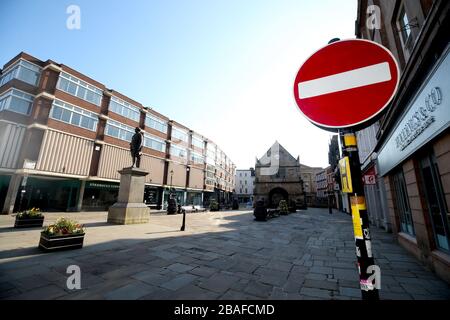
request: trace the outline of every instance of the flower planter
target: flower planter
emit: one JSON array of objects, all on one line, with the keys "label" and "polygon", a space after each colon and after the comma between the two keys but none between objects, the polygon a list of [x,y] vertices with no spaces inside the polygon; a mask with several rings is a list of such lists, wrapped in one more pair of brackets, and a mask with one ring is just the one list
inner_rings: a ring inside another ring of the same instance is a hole
[{"label": "flower planter", "polygon": [[40,242],[39,243],[39,248],[45,251],[53,251],[62,250],[77,249],[82,248],[83,244],[84,238],[85,233],[79,233],[64,235],[49,236],[41,232]]},{"label": "flower planter", "polygon": [[43,225],[44,217],[34,218],[19,218],[17,215],[16,217],[14,227],[14,228],[18,228],[37,227],[42,227]]}]

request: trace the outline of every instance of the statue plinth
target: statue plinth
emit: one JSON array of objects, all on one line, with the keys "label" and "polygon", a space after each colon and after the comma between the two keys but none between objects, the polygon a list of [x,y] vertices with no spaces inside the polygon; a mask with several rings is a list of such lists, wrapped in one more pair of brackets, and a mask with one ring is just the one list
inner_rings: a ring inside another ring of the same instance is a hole
[{"label": "statue plinth", "polygon": [[142,169],[134,167],[128,167],[121,170],[118,172],[121,174],[118,200],[114,205],[109,208],[107,222],[117,224],[132,224],[147,223],[149,220],[150,210],[143,202],[145,183],[145,177],[149,173]]}]

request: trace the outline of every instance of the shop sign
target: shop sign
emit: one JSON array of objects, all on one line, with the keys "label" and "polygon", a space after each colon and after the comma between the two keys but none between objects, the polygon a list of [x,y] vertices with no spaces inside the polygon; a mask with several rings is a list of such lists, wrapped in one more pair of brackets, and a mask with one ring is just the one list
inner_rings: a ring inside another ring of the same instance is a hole
[{"label": "shop sign", "polygon": [[376,168],[372,167],[366,171],[363,176],[363,183],[366,185],[376,185],[376,174],[375,169]]},{"label": "shop sign", "polygon": [[450,45],[449,45],[438,62],[415,94],[402,114],[381,149],[378,155],[379,172],[381,176],[385,175],[391,170],[410,156],[420,148],[449,127],[450,123]]},{"label": "shop sign", "polygon": [[119,189],[119,185],[114,184],[110,184],[94,182],[89,182],[86,187],[93,188],[110,189]]}]

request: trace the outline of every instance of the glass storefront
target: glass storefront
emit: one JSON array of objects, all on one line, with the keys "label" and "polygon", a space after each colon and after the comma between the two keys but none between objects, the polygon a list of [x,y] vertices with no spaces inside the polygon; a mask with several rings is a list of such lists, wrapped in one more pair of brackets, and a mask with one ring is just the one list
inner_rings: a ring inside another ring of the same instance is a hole
[{"label": "glass storefront", "polygon": [[15,203],[14,212],[20,211],[32,208],[34,207],[39,208],[43,211],[75,211],[79,192],[80,184],[79,180],[68,179],[28,177],[24,177],[22,180]]},{"label": "glass storefront", "polygon": [[[173,189],[175,190],[172,190],[173,197],[174,197],[178,205],[184,206],[185,204],[185,191],[183,190]],[[165,189],[164,192],[163,206],[163,210],[166,210],[168,202],[170,191],[169,189]]]},{"label": "glass storefront", "polygon": [[423,187],[425,191],[426,199],[430,216],[437,247],[445,251],[449,251],[450,236],[449,225],[449,213],[443,191],[439,172],[435,157],[433,153],[431,153],[420,159],[420,165],[422,177]]},{"label": "glass storefront", "polygon": [[404,232],[412,236],[415,236],[415,232],[412,217],[406,185],[403,172],[400,168],[393,176],[393,183],[396,208],[395,208],[400,219],[400,231]]},{"label": "glass storefront", "polygon": [[202,192],[198,191],[200,192],[187,192],[186,205],[197,205],[202,206]]},{"label": "glass storefront", "polygon": [[150,186],[145,186],[144,193],[144,203],[152,209],[155,209],[160,210],[161,208],[161,200],[162,188],[158,187]]},{"label": "glass storefront", "polygon": [[119,183],[96,181],[87,181],[86,184],[83,199],[82,206],[82,210],[89,211],[105,211],[109,209],[117,200],[119,189]]},{"label": "glass storefront", "polygon": [[3,208],[5,199],[6,197],[10,181],[11,181],[11,176],[7,175],[0,175],[0,208]]}]

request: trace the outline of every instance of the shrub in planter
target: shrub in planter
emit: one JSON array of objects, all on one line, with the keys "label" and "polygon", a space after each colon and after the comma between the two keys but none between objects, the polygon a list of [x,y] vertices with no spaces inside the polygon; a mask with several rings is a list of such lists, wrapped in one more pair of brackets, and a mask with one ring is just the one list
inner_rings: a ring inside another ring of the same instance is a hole
[{"label": "shrub in planter", "polygon": [[217,201],[213,200],[210,202],[209,209],[211,211],[219,211],[219,203]]},{"label": "shrub in planter", "polygon": [[280,200],[279,205],[279,213],[282,215],[287,215],[289,213],[289,209],[287,203],[287,201],[285,200]]},{"label": "shrub in planter", "polygon": [[85,234],[84,227],[80,224],[75,221],[65,218],[60,218],[53,224],[45,227],[41,234],[39,245],[39,248],[45,251],[50,251],[72,249],[82,248]]},{"label": "shrub in planter", "polygon": [[16,228],[31,227],[42,227],[44,219],[44,216],[38,208],[32,208],[32,209],[20,212],[16,216],[14,227]]}]

